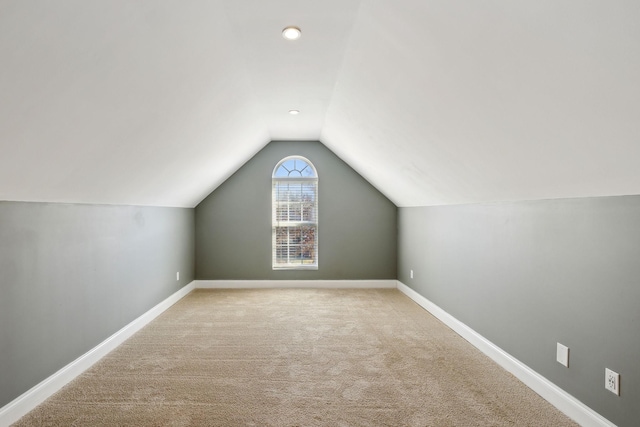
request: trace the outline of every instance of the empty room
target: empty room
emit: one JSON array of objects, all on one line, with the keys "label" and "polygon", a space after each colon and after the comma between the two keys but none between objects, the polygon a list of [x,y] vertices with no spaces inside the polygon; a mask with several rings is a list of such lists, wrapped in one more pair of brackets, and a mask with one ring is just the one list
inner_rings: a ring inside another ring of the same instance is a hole
[{"label": "empty room", "polygon": [[637,1],[305,0],[0,0],[0,426],[558,426],[629,427],[640,425],[640,7]]}]

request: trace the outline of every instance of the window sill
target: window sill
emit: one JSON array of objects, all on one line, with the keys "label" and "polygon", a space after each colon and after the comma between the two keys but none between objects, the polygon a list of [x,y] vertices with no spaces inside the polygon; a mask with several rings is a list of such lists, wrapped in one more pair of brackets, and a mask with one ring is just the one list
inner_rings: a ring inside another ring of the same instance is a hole
[{"label": "window sill", "polygon": [[288,265],[284,266],[272,266],[272,270],[318,270],[318,266],[316,265],[303,266],[299,265]]}]

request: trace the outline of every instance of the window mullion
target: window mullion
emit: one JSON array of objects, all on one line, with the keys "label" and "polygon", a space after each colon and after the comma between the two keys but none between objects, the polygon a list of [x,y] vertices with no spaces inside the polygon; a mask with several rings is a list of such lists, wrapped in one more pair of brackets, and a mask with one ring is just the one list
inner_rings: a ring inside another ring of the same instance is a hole
[{"label": "window mullion", "polygon": [[306,159],[296,158],[286,158],[277,165],[273,175],[273,213],[274,217],[273,226],[273,268],[317,268],[317,176],[314,168]]}]

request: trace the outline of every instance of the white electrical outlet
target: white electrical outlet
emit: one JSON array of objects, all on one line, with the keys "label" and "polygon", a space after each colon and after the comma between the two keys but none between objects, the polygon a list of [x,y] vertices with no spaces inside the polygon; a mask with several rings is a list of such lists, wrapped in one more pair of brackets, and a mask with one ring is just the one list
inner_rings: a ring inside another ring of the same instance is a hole
[{"label": "white electrical outlet", "polygon": [[414,276],[413,271],[414,270],[410,270],[410,277],[412,280]]},{"label": "white electrical outlet", "polygon": [[180,275],[179,270],[176,275],[176,280],[179,281],[180,279]]},{"label": "white electrical outlet", "polygon": [[617,373],[605,367],[605,388],[615,394],[619,396],[620,394],[620,375]]},{"label": "white electrical outlet", "polygon": [[557,362],[558,362],[566,367],[569,367],[569,348],[560,343],[557,343]]}]

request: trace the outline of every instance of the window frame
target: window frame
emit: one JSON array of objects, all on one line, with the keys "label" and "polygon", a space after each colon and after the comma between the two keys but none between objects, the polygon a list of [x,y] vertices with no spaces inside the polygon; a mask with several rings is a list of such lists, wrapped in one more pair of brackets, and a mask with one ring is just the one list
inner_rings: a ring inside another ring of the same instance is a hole
[{"label": "window frame", "polygon": [[[277,163],[272,174],[272,270],[317,270],[319,265],[318,258],[318,187],[318,176],[316,167],[305,156],[293,155],[284,158]],[[286,201],[278,198],[282,183],[287,183],[287,186],[301,184],[300,197],[308,190],[303,187],[312,184],[312,195],[313,203],[311,209],[311,220],[304,220],[305,210],[302,199],[293,203],[300,203],[299,220],[283,219],[278,217],[278,213],[282,214],[282,207],[286,206],[287,217],[291,216],[292,201],[289,197],[291,193],[287,192],[288,196]],[[305,263],[302,254],[298,262],[291,262],[290,256],[292,249],[298,247],[301,254],[303,250],[303,242],[292,243],[290,235],[291,230],[296,230],[300,233],[299,238],[304,234],[303,228],[308,227],[312,228],[313,241],[311,263]],[[285,167],[289,174],[287,177],[276,176],[280,168],[288,161],[303,161],[307,166],[300,170],[294,169],[290,171]],[[307,167],[311,169],[313,176],[290,176],[293,171],[300,173]],[[278,230],[282,230],[284,227],[287,231],[286,243],[283,247],[282,242],[278,240]],[[288,263],[278,262],[283,258],[278,256],[278,249],[286,251]]]}]

